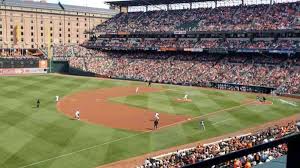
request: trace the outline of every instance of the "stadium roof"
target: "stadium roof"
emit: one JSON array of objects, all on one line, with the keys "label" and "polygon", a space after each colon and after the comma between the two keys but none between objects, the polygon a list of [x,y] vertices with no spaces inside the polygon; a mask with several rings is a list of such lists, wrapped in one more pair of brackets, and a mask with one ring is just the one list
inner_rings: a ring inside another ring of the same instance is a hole
[{"label": "stadium roof", "polygon": [[118,6],[140,6],[153,5],[170,4],[186,3],[199,2],[216,1],[214,0],[126,0],[122,1],[123,0],[119,1],[107,1],[106,3],[111,5]]},{"label": "stadium roof", "polygon": [[[60,10],[64,10],[57,4],[44,2],[40,2],[25,0],[27,1],[21,0],[0,0],[0,5],[2,3],[8,6],[34,8],[41,9]],[[79,6],[71,5],[66,5],[62,4],[64,8],[65,11],[74,12],[94,13],[101,14],[116,14],[117,12],[113,10],[108,9],[96,8]]]}]

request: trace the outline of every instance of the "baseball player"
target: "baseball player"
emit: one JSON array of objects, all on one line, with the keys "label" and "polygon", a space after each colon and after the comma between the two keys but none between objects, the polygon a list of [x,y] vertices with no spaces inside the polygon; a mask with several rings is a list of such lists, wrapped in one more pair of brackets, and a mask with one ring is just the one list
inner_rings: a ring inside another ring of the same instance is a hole
[{"label": "baseball player", "polygon": [[159,120],[159,113],[155,113],[155,114],[154,118]]},{"label": "baseball player", "polygon": [[159,120],[159,113],[155,113],[154,120],[154,130],[158,128]]},{"label": "baseball player", "polygon": [[59,96],[56,96],[56,102],[60,101],[59,100]]},{"label": "baseball player", "polygon": [[136,89],[136,93],[137,95],[139,91],[139,87],[137,87]]},{"label": "baseball player", "polygon": [[78,109],[75,113],[75,119],[80,120],[80,111]]},{"label": "baseball player", "polygon": [[37,102],[36,107],[37,108],[39,108],[40,104],[40,100],[38,98],[36,104]]},{"label": "baseball player", "polygon": [[186,102],[188,100],[188,96],[189,95],[185,94],[184,99]]},{"label": "baseball player", "polygon": [[202,121],[201,119],[200,124],[203,130],[207,129],[205,127],[205,125],[203,119]]},{"label": "baseball player", "polygon": [[149,87],[151,87],[151,81],[149,79],[148,86]]}]

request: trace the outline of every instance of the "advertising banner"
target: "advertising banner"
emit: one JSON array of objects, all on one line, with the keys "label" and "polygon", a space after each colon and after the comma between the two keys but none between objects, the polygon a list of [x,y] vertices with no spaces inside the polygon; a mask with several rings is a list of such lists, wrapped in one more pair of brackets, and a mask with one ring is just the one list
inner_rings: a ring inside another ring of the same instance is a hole
[{"label": "advertising banner", "polygon": [[174,34],[177,35],[183,35],[187,33],[186,31],[174,31]]},{"label": "advertising banner", "polygon": [[3,75],[18,75],[33,74],[43,74],[47,73],[47,69],[43,68],[10,68],[6,69],[0,69],[0,76]]}]

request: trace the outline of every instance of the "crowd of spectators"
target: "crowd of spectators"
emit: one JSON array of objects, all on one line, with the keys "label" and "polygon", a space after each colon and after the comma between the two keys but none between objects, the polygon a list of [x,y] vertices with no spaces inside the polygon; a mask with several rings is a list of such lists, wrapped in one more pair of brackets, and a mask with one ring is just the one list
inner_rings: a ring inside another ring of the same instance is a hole
[{"label": "crowd of spectators", "polygon": [[[241,85],[262,86],[267,87],[280,88],[281,93],[300,93],[300,69],[298,57],[276,56],[270,56],[246,54],[236,54],[231,56],[227,55],[196,53],[157,52],[118,52],[114,51],[108,52],[104,52],[92,50],[77,46],[76,49],[70,49],[60,52],[63,50],[56,50],[54,59],[63,59],[69,61],[71,67],[94,73],[99,75],[114,78],[119,78],[135,80],[149,81],[161,83],[169,83],[183,85],[192,85],[210,87],[210,82],[223,83],[228,83]],[[74,50],[82,52],[74,54]]]},{"label": "crowd of spectators", "polygon": [[155,32],[190,31],[222,31],[269,30],[294,29],[298,28],[297,18],[299,15],[299,2],[292,2],[294,3],[289,3],[266,5],[242,5],[230,7],[204,8],[194,9],[172,10],[165,11],[165,10],[142,12],[138,12],[122,13],[117,15],[113,18],[102,24],[97,26],[94,30],[94,32],[108,33],[129,32]]},{"label": "crowd of spectators", "polygon": [[128,39],[122,38],[124,39],[117,38],[115,39],[101,38],[96,40],[92,40],[84,44],[86,47],[101,48],[112,49],[117,48],[126,50],[135,49],[140,49],[144,50],[148,48],[174,48],[178,49],[189,48],[201,48],[205,49],[218,48],[222,48],[230,50],[247,49],[300,49],[300,41],[291,39],[281,39],[276,41],[272,40],[255,40],[251,41],[248,39],[241,40],[239,39],[213,39],[215,38],[207,39],[203,39],[199,40],[195,38],[187,39],[178,39],[172,38],[156,39],[158,38],[146,39],[136,38]]},{"label": "crowd of spectators", "polygon": [[[207,160],[215,157],[224,155],[238,150],[250,148],[254,146],[278,139],[298,131],[295,122],[292,122],[284,126],[277,126],[271,127],[267,129],[253,134],[237,137],[233,137],[213,143],[208,145],[204,145],[200,144],[193,148],[187,150],[183,150],[175,152],[167,156],[163,156],[155,159],[146,159],[144,164],[138,168],[155,168],[180,167],[184,166],[188,164],[193,164],[197,162]],[[267,162],[280,157],[287,154],[287,144],[283,144],[276,147],[263,151],[255,153],[224,163],[220,165],[216,165],[215,168],[220,167],[241,167],[250,168],[253,166]]]}]

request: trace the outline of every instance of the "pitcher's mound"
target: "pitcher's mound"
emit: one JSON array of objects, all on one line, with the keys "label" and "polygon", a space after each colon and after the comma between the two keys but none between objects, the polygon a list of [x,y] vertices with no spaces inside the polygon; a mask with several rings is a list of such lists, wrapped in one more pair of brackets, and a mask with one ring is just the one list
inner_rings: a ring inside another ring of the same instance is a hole
[{"label": "pitcher's mound", "polygon": [[181,103],[184,102],[192,102],[192,99],[185,99],[177,98],[176,101],[177,102]]}]

